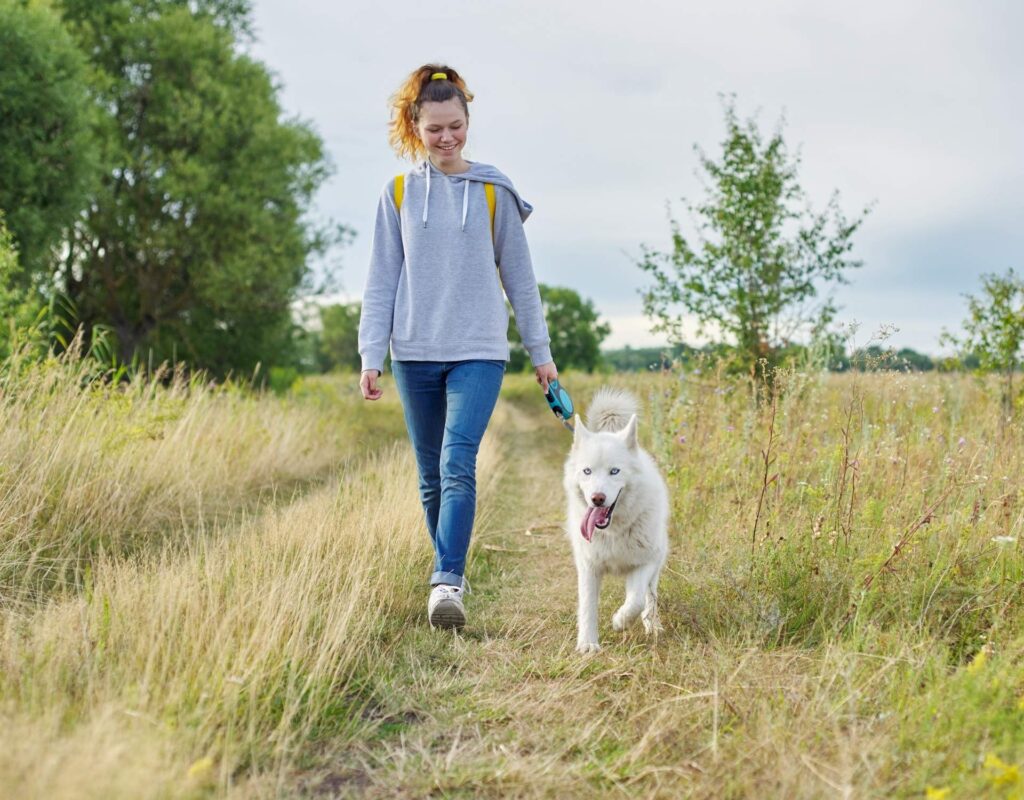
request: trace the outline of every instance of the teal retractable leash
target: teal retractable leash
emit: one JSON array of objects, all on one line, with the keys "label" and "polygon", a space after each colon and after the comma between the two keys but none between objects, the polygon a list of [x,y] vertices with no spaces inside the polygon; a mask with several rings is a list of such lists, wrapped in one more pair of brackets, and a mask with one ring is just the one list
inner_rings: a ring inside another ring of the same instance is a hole
[{"label": "teal retractable leash", "polygon": [[571,421],[574,414],[574,407],[570,395],[560,384],[557,379],[548,382],[548,390],[545,394],[547,401],[553,412],[567,429],[574,433],[574,428]]}]

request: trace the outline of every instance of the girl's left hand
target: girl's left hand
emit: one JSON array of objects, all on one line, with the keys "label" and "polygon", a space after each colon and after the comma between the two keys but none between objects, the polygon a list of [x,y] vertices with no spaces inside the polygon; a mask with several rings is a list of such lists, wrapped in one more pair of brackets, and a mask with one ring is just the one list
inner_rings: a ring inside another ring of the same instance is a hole
[{"label": "girl's left hand", "polygon": [[548,383],[553,380],[556,380],[558,376],[557,369],[553,360],[544,364],[539,365],[535,367],[536,377],[537,381],[540,385],[546,394],[548,390]]}]

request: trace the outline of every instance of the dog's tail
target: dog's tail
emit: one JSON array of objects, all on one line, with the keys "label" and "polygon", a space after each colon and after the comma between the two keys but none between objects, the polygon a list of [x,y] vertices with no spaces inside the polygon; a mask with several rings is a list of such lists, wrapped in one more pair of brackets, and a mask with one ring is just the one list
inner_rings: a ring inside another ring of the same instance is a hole
[{"label": "dog's tail", "polygon": [[602,387],[594,396],[589,407],[586,422],[587,427],[592,431],[604,431],[613,432],[623,429],[629,421],[631,415],[638,413],[638,404],[634,395],[626,390],[607,387]]}]

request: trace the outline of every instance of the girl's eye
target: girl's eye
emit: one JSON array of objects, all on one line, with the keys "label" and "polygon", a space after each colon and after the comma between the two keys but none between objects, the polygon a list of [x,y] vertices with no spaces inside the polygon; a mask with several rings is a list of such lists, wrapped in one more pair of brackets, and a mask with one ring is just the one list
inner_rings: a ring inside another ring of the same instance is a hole
[{"label": "girl's eye", "polygon": [[583,469],[583,473],[587,475],[590,475],[592,471],[591,468],[588,467]]},{"label": "girl's eye", "polygon": [[619,473],[621,469],[617,468],[613,468],[609,471],[611,475],[615,475]]}]

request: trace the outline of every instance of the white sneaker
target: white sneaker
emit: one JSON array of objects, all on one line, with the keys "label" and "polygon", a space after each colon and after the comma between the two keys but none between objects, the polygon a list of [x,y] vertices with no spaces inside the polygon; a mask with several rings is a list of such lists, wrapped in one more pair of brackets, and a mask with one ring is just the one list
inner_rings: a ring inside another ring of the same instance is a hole
[{"label": "white sneaker", "polygon": [[462,628],[465,624],[465,612],[462,599],[463,588],[444,584],[438,584],[433,587],[428,601],[428,618],[431,628]]}]

